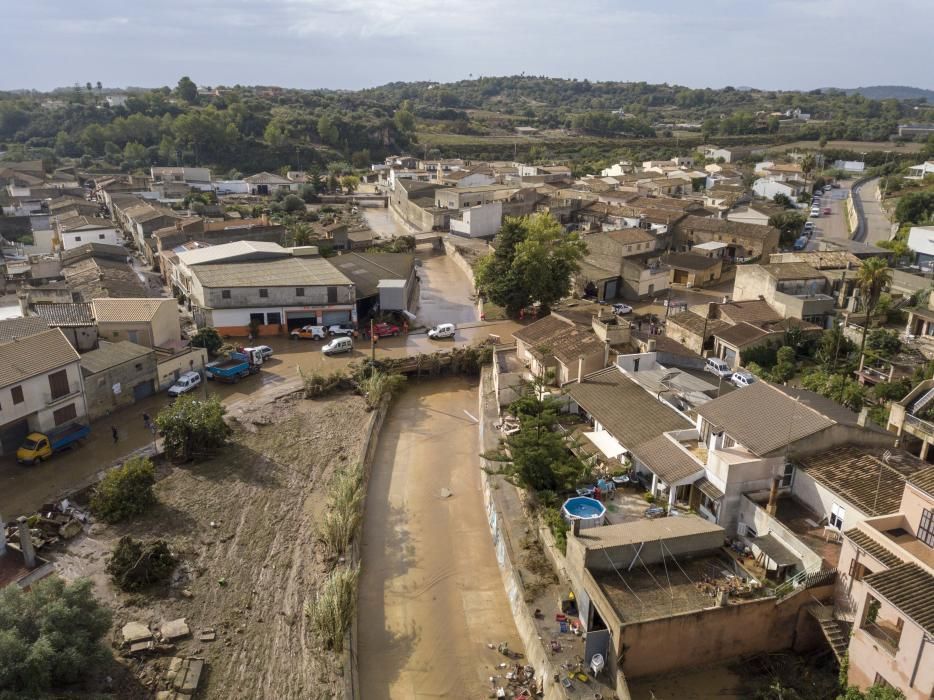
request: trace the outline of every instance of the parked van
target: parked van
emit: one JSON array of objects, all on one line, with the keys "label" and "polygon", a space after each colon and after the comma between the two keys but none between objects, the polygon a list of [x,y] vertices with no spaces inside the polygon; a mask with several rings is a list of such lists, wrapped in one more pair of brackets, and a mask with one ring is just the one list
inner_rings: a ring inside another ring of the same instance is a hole
[{"label": "parked van", "polygon": [[344,336],[342,337],[335,337],[322,347],[322,353],[326,355],[338,354],[353,351],[353,340],[349,337]]},{"label": "parked van", "polygon": [[756,381],[756,376],[747,371],[743,370],[733,373],[733,374],[730,380],[735,386],[740,388],[749,386]]},{"label": "parked van", "polygon": [[455,334],[455,325],[450,323],[442,323],[428,330],[427,334],[430,339],[437,339],[452,338]]},{"label": "parked van", "polygon": [[721,378],[728,378],[734,373],[730,367],[723,359],[712,357],[707,359],[704,370],[713,374]]},{"label": "parked van", "polygon": [[168,390],[167,394],[171,397],[176,397],[194,390],[201,385],[201,375],[193,370],[182,374]]}]

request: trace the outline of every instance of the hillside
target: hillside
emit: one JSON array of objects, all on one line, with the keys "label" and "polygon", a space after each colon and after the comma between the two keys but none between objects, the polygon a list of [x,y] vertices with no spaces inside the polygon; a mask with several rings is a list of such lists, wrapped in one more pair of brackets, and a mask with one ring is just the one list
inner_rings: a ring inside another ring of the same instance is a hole
[{"label": "hillside", "polygon": [[841,91],[848,94],[858,94],[870,99],[877,100],[889,99],[908,100],[925,100],[929,103],[934,104],[934,90],[919,88],[908,86],[897,86],[881,85],[844,89]]}]

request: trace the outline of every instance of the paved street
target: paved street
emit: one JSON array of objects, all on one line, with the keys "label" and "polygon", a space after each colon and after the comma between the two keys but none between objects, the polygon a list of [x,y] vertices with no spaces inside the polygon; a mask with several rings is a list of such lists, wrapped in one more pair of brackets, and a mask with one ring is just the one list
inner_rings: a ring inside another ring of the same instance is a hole
[{"label": "paved street", "polygon": [[[823,238],[830,239],[849,239],[849,232],[845,211],[845,205],[850,185],[844,181],[839,189],[834,189],[821,197],[820,208],[831,207],[831,215],[822,214],[819,218],[811,219],[815,225],[815,232],[808,243],[807,250],[816,250],[819,240]],[[807,215],[810,204],[802,211]]]},{"label": "paved street", "polygon": [[512,649],[521,648],[496,561],[482,496],[479,469],[478,401],[476,383],[455,378],[412,385],[392,407],[382,430],[367,495],[362,551],[362,570],[359,597],[359,657],[361,696],[370,700],[405,698],[480,698],[490,696],[489,676],[503,657],[486,645],[507,641]]},{"label": "paved street", "polygon": [[879,196],[879,178],[874,178],[854,189],[854,196],[861,202],[866,221],[866,229],[862,240],[867,243],[874,244],[891,238],[892,224],[881,207]]}]

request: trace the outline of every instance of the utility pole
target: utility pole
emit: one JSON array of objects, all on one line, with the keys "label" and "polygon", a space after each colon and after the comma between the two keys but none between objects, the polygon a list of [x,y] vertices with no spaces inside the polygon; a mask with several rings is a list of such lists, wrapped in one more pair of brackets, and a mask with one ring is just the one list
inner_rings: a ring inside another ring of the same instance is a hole
[{"label": "utility pole", "polygon": [[371,362],[375,364],[376,352],[376,337],[374,332],[375,326],[373,317],[370,320],[370,328],[371,350]]}]

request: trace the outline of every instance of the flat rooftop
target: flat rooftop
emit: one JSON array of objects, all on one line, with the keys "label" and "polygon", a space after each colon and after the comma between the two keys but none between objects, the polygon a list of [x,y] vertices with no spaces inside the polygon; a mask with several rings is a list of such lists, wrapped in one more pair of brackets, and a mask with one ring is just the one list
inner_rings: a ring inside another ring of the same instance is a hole
[{"label": "flat rooftop", "polygon": [[676,561],[670,557],[665,563],[648,566],[638,564],[630,571],[592,572],[595,580],[612,605],[623,624],[634,623],[708,609],[716,606],[716,596],[719,588],[733,589],[742,587],[743,577],[736,574],[737,569],[733,560],[723,553],[715,553],[691,558],[678,557]]}]

